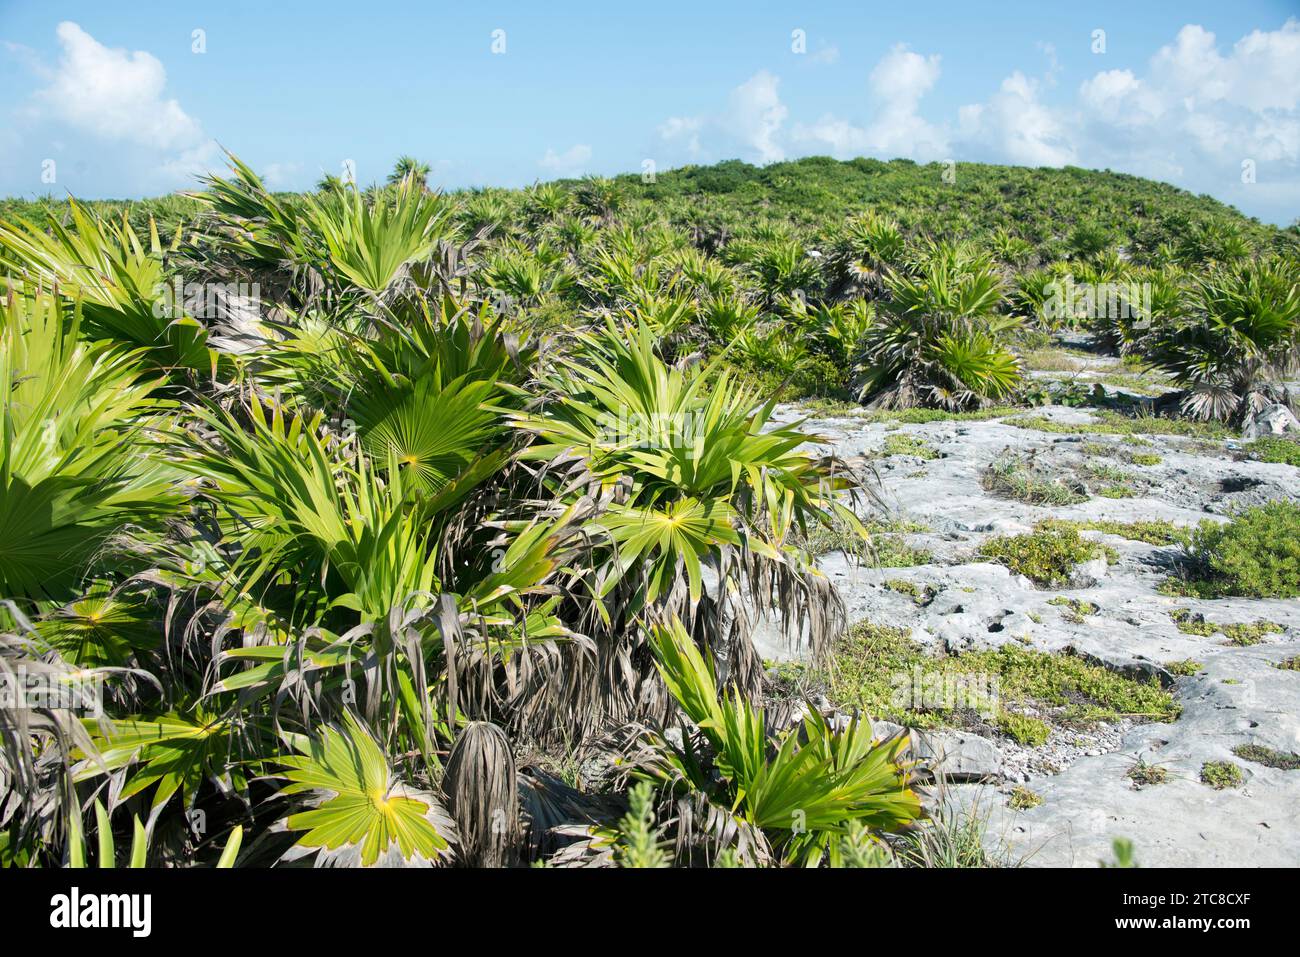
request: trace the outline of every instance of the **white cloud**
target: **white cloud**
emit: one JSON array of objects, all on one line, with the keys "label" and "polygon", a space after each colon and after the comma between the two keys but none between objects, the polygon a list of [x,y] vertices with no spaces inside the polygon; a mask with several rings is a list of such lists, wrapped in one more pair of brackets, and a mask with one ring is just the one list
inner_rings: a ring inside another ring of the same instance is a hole
[{"label": "white cloud", "polygon": [[941,73],[939,55],[923,56],[899,44],[877,63],[868,78],[868,95],[874,106],[873,119],[863,128],[828,113],[812,125],[796,125],[793,134],[796,141],[818,148],[828,149],[832,155],[843,158],[859,155],[912,158],[927,161],[945,158],[949,150],[947,134],[943,129],[926,121],[918,113],[920,101],[936,84]]},{"label": "white cloud", "polygon": [[587,167],[592,155],[592,148],[586,144],[576,144],[561,153],[556,153],[554,149],[548,148],[545,154],[539,161],[539,165],[559,176],[575,176],[587,171]]},{"label": "white cloud", "polygon": [[726,111],[718,115],[673,116],[661,123],[657,130],[662,146],[669,155],[666,159],[702,162],[737,156],[758,163],[776,162],[785,157],[783,127],[789,111],[778,95],[779,78],[766,70],[761,70],[730,92]]},{"label": "white cloud", "polygon": [[686,151],[693,160],[702,156],[701,132],[707,125],[703,117],[671,117],[658,127],[658,133],[663,140],[669,143],[684,143]]},{"label": "white cloud", "polygon": [[756,155],[759,162],[764,163],[778,161],[784,158],[784,151],[779,142],[779,133],[789,111],[781,102],[778,91],[779,78],[763,69],[731,92],[730,108],[723,122],[724,128]]},{"label": "white cloud", "polygon": [[1057,112],[1038,101],[1038,82],[1016,70],[1003,81],[999,89],[987,103],[967,105],[959,110],[959,126],[962,141],[968,148],[973,146],[998,159],[1028,166],[1059,166],[1077,161],[1076,150],[1070,139],[1070,129]]},{"label": "white cloud", "polygon": [[[1104,166],[1171,180],[1193,191],[1211,193],[1248,211],[1282,220],[1293,219],[1300,203],[1300,23],[1293,18],[1275,31],[1256,30],[1236,42],[1228,53],[1222,53],[1214,34],[1197,25],[1187,25],[1151,58],[1144,74],[1119,69],[1098,73],[1080,85],[1076,126],[1081,157],[1090,166]],[[1257,168],[1255,183],[1241,182],[1242,162],[1252,160]]]},{"label": "white cloud", "polygon": [[34,95],[33,109],[73,127],[109,140],[125,140],[162,149],[194,149],[204,139],[199,122],[188,115],[174,98],[163,98],[167,75],[161,62],[147,52],[111,49],[99,43],[74,22],[64,21],[55,30],[63,52],[47,86]]},{"label": "white cloud", "polygon": [[809,56],[810,61],[820,64],[832,65],[838,62],[840,58],[840,51],[837,45],[833,44],[823,47]]},{"label": "white cloud", "polygon": [[[63,21],[55,29],[61,52],[54,63],[46,62],[27,47],[7,42],[4,48],[34,76],[37,89],[13,105],[7,161],[0,164],[0,172],[15,192],[72,191],[82,195],[150,195],[193,183],[195,176],[220,165],[220,151],[196,119],[186,112],[175,97],[168,95],[166,69],[150,52],[108,48],[72,21]],[[50,181],[42,174],[52,160],[58,174]]]}]

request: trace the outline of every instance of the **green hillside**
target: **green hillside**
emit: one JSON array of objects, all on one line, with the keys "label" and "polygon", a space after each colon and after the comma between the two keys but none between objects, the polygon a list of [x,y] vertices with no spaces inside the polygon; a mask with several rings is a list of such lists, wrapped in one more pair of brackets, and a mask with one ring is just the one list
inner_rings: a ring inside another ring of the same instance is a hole
[{"label": "green hillside", "polygon": [[[214,865],[563,862],[561,852],[699,865],[885,862],[924,814],[903,737],[876,740],[871,721],[830,722],[816,709],[792,727],[767,717],[770,687],[752,612],[824,662],[849,623],[849,607],[816,562],[825,545],[872,556],[890,540],[879,475],[776,412],[779,399],[817,396],[920,422],[1051,404],[1105,406],[1091,427],[1044,418],[1042,429],[1166,430],[1221,439],[1281,401],[1300,361],[1300,267],[1294,230],[1277,230],[1168,187],[1114,174],[960,166],[949,184],[938,166],[812,159],[759,169],[734,163],[665,174],[438,194],[408,158],[388,183],[361,190],[331,179],[309,194],[275,194],[233,156],[230,174],[208,178],[195,195],[123,204],[6,204],[0,223],[0,660],[63,695],[99,687],[105,720],[0,704],[0,864],[127,863]],[[1195,538],[1206,587],[1285,598],[1299,593],[1291,510]],[[1038,379],[1066,338],[1153,376],[1149,393]],[[1076,565],[1095,553],[1073,530],[1009,539],[996,561]],[[1023,461],[988,473],[1024,502],[1077,503],[1074,487],[1038,478]],[[1004,714],[998,728],[1031,738],[1047,727]],[[1281,463],[1300,452],[1280,438],[1255,451]],[[1112,466],[1102,495],[1127,496],[1126,473]],[[925,444],[898,434],[895,450],[926,453]]]}]

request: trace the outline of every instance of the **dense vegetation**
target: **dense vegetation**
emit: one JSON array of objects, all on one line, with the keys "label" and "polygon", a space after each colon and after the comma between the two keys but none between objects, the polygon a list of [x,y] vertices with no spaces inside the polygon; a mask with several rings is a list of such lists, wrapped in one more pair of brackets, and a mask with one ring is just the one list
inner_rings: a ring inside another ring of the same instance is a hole
[{"label": "dense vegetation", "polygon": [[[1251,222],[1210,200],[1116,174],[962,166],[951,184],[938,166],[816,159],[757,168],[734,162],[640,178],[597,179],[444,195],[428,190],[420,164],[405,159],[387,184],[364,190],[328,178],[310,195],[276,195],[235,159],[197,194],[129,205],[7,202],[0,208],[3,422],[0,474],[0,669],[40,689],[87,682],[106,713],[78,720],[62,707],[0,708],[0,859],[14,865],[82,863],[92,834],[107,865],[130,840],[130,863],[484,864],[655,860],[689,864],[855,863],[913,839],[899,834],[921,814],[900,740],[873,741],[868,721],[832,726],[812,709],[792,728],[760,705],[767,678],[751,639],[759,611],[818,656],[844,631],[844,606],[813,560],[818,535],[867,537],[874,483],[849,463],[809,453],[810,434],[772,419],[777,398],[811,394],[939,415],[1027,401],[1020,349],[1054,329],[1087,328],[1117,350],[1155,362],[1181,385],[1180,404],[1155,410],[1236,422],[1284,393],[1296,363],[1300,310],[1297,233]],[[1061,286],[1134,288],[1152,289],[1133,309],[1049,308]],[[1055,582],[1075,560],[1077,531],[1054,531],[1069,553],[1042,575]],[[618,767],[588,774],[573,763],[592,754],[620,754]]]}]

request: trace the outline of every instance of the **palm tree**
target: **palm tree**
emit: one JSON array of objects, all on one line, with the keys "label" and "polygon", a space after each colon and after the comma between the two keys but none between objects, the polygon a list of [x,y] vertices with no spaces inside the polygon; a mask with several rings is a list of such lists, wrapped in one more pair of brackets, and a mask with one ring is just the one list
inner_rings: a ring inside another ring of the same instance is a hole
[{"label": "palm tree", "polygon": [[402,155],[397,160],[387,180],[390,185],[401,183],[406,180],[410,180],[424,190],[428,189],[428,177],[431,171],[431,167],[409,155]]},{"label": "palm tree", "polygon": [[1195,281],[1190,311],[1155,331],[1150,349],[1150,360],[1185,390],[1180,403],[1184,412],[1196,418],[1239,421],[1268,404],[1288,401],[1285,383],[1300,367],[1300,268],[1294,259],[1250,261],[1218,269]]},{"label": "palm tree", "polygon": [[1002,297],[1002,281],[988,256],[956,244],[933,244],[912,273],[890,269],[885,279],[890,295],[885,319],[869,327],[862,341],[860,395],[880,407],[905,407],[926,403],[957,410],[1008,396],[1020,381],[1019,362],[998,337],[1019,324],[1017,319],[997,314]]}]

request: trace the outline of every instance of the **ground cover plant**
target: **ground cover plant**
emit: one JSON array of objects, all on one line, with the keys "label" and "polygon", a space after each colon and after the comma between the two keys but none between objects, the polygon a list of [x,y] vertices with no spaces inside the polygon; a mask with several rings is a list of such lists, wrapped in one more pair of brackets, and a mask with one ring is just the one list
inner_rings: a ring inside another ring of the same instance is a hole
[{"label": "ground cover plant", "polygon": [[[875,738],[869,718],[892,716],[924,728],[967,718],[889,704],[885,666],[999,675],[1006,706],[987,718],[988,732],[1036,748],[1061,724],[1176,715],[1171,694],[1078,657],[1011,648],[929,658],[889,625],[850,627],[844,602],[815,559],[833,550],[884,568],[924,565],[933,557],[905,537],[923,529],[886,515],[870,461],[844,461],[776,403],[802,399],[807,413],[916,425],[1000,419],[1041,431],[1229,438],[1255,409],[1281,399],[1294,362],[1295,237],[1178,190],[1114,174],[972,166],[952,195],[934,189],[939,167],[816,158],[758,168],[735,162],[662,173],[442,194],[428,186],[428,167],[404,157],[387,182],[363,188],[328,176],[309,194],[277,193],[236,157],[188,194],[131,204],[3,201],[0,219],[0,671],[103,709],[0,707],[0,862],[25,866],[108,864],[382,866],[386,864],[708,866],[989,863],[966,823],[925,822],[905,736]],[[1029,535],[987,539],[979,553],[1046,588],[1067,583],[1078,564],[1108,554],[1085,529],[1189,549],[1183,587],[1252,596],[1295,596],[1295,505],[1275,504],[1192,534],[1168,523],[1046,522]],[[1119,405],[1078,426],[1036,416],[1022,352],[1081,327],[1174,383],[1172,404]],[[1045,295],[1067,269],[1078,281],[1158,275],[1169,295],[1151,327],[1050,313]],[[763,625],[801,649],[835,701],[865,714],[835,723],[810,704],[796,727],[780,724],[754,637]],[[1082,502],[1088,495],[1008,455],[986,477],[998,494],[1047,506]],[[880,454],[937,460],[930,440],[895,432]],[[1236,231],[1235,255],[1170,237]],[[928,586],[891,578],[886,586],[921,608],[936,598]],[[1127,470],[1095,475],[1102,496],[1142,481]],[[618,772],[589,776],[584,759],[614,754]],[[1260,442],[1246,454],[1290,462],[1276,443]],[[1075,598],[1062,611],[1085,623],[1096,607]],[[1118,457],[1138,469],[1159,464],[1152,452]]]},{"label": "ground cover plant", "polygon": [[1288,500],[1278,500],[1242,511],[1226,523],[1203,522],[1195,531],[1187,548],[1188,565],[1182,576],[1169,579],[1167,587],[1172,594],[1186,594],[1204,597],[1237,596],[1264,598],[1291,598],[1300,594],[1300,505]]},{"label": "ground cover plant", "polygon": [[1012,536],[994,536],[980,545],[979,554],[982,558],[1004,565],[1015,574],[1024,575],[1040,587],[1050,587],[1067,583],[1080,563],[1100,558],[1114,557],[1106,547],[1082,538],[1075,526],[1055,524],[1049,521],[1039,524],[1033,532]]}]

